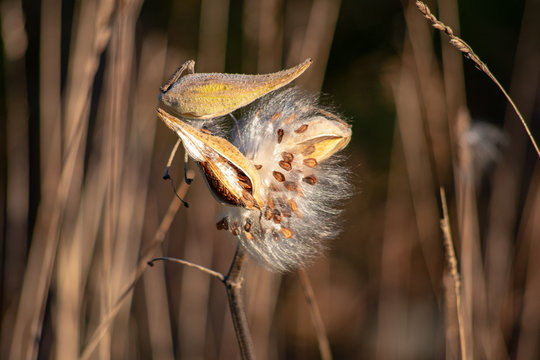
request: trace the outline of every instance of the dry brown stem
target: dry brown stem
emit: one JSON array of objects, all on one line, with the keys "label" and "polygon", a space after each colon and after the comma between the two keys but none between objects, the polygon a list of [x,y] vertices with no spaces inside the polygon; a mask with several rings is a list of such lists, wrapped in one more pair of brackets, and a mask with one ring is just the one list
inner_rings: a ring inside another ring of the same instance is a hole
[{"label": "dry brown stem", "polygon": [[322,360],[329,360],[333,359],[329,342],[324,324],[314,293],[310,280],[305,269],[301,267],[298,272],[302,288],[308,307],[317,336],[318,344],[321,357]]},{"label": "dry brown stem", "polygon": [[232,263],[228,273],[223,282],[226,287],[232,319],[240,349],[242,359],[246,360],[255,359],[254,355],[253,344],[247,321],[243,299],[241,291],[243,283],[242,269],[246,259],[246,255],[243,249],[239,246],[236,252]]},{"label": "dry brown stem", "polygon": [[446,198],[444,188],[440,187],[440,195],[443,213],[443,218],[440,223],[441,229],[443,233],[444,243],[448,265],[454,286],[457,314],[459,330],[462,359],[470,359],[472,358],[467,347],[466,336],[464,328],[464,310],[462,302],[461,289],[461,281],[457,263],[451,231]]},{"label": "dry brown stem", "polygon": [[[128,285],[125,288],[114,304],[110,309],[108,314],[104,316],[102,321],[89,338],[87,344],[81,353],[80,360],[88,359],[92,354],[101,339],[105,334],[115,317],[118,313],[133,290],[135,285],[141,277],[147,266],[148,261],[155,255],[155,252],[163,241],[166,233],[170,227],[175,216],[181,205],[181,202],[176,196],[171,202],[167,211],[158,228],[155,233],[153,238],[149,245],[141,251],[141,256],[137,267],[133,275],[133,281]],[[183,197],[187,191],[188,185],[183,183],[178,190],[178,194]],[[189,175],[192,178],[195,174],[191,171]]]},{"label": "dry brown stem", "polygon": [[167,257],[163,257],[155,258],[148,262],[148,265],[153,266],[154,262],[159,261],[171,261],[197,269],[218,279],[225,285],[227,293],[229,305],[235,331],[239,346],[242,359],[246,360],[255,359],[252,340],[248,325],[244,304],[241,290],[243,286],[243,275],[242,273],[246,258],[246,254],[239,245],[234,257],[227,275],[224,275],[220,273],[202,266],[195,264],[185,260]]}]

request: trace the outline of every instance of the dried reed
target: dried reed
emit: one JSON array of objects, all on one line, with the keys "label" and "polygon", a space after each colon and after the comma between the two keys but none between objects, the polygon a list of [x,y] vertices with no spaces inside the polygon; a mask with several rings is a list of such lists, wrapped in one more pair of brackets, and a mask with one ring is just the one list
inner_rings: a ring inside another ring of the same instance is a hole
[{"label": "dried reed", "polygon": [[444,243],[449,271],[453,281],[454,287],[454,293],[456,304],[461,351],[461,355],[462,359],[472,359],[470,352],[467,347],[467,338],[470,338],[473,334],[465,332],[464,323],[464,311],[462,300],[461,282],[454,247],[451,230],[445,191],[441,186],[440,193],[443,215],[440,224],[443,235]]}]

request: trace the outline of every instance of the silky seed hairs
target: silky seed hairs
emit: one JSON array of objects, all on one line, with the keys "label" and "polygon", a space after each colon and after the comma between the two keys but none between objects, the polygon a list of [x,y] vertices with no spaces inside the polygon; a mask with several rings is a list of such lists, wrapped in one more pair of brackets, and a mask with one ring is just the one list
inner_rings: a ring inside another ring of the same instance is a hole
[{"label": "silky seed hairs", "polygon": [[345,199],[352,193],[347,177],[347,171],[341,160],[334,154],[347,145],[351,136],[351,127],[333,114],[320,108],[315,97],[304,94],[299,89],[293,87],[277,91],[262,98],[240,119],[238,131],[232,131],[232,142],[257,170],[260,184],[258,197],[264,202],[259,209],[240,206],[226,207],[223,218],[217,224],[218,229],[228,230],[239,239],[242,246],[260,263],[270,270],[284,272],[309,263],[325,248],[325,242],[339,234],[338,215]]}]

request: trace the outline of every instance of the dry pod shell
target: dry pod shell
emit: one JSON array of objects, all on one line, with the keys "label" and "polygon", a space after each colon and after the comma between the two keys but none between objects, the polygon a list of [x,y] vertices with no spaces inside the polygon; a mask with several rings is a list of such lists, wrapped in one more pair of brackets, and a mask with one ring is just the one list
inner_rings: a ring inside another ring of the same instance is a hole
[{"label": "dry pod shell", "polygon": [[303,125],[298,129],[303,129],[303,131],[295,131],[283,140],[283,146],[289,146],[297,152],[303,153],[319,162],[323,161],[345,147],[349,143],[352,134],[350,125],[342,121],[327,118],[323,116],[312,117],[309,122]]},{"label": "dry pod shell", "polygon": [[250,208],[255,207],[260,209],[263,204],[260,195],[261,182],[256,168],[237,148],[228,141],[218,136],[211,135],[201,131],[173,116],[162,109],[157,109],[158,115],[166,124],[170,128],[178,134],[182,141],[186,151],[194,160],[198,162],[205,177],[207,184],[218,201],[232,205],[238,205]]},{"label": "dry pod shell", "polygon": [[[191,60],[182,65],[173,75],[169,81],[161,88],[159,99],[164,106],[169,108],[182,117],[193,119],[208,119],[223,116],[249,104],[259,98],[290,83],[304,72],[312,63],[312,59],[308,59],[294,67],[270,74],[256,75],[212,73],[194,73],[194,66],[195,62]],[[187,70],[187,75],[181,76]],[[279,118],[279,111],[275,113]]]}]

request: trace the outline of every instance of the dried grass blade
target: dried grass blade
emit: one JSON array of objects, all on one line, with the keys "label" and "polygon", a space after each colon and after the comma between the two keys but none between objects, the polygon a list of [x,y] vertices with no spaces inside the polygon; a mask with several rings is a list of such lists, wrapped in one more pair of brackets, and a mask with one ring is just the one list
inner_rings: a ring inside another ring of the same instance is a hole
[{"label": "dried grass blade", "polygon": [[305,268],[301,267],[298,270],[299,277],[302,288],[308,307],[315,331],[316,331],[318,344],[321,357],[322,360],[330,360],[333,358],[331,352],[330,345],[326,331],[315,295],[309,278]]},{"label": "dried grass blade", "polygon": [[461,353],[462,359],[466,360],[472,358],[467,345],[467,336],[472,336],[472,334],[465,334],[464,319],[465,310],[462,303],[461,281],[454,249],[454,245],[451,231],[445,192],[441,186],[440,191],[440,195],[443,213],[443,217],[441,220],[440,224],[443,235],[444,244],[446,252],[446,256],[451,276],[453,281],[457,312],[457,316],[459,329]]}]

